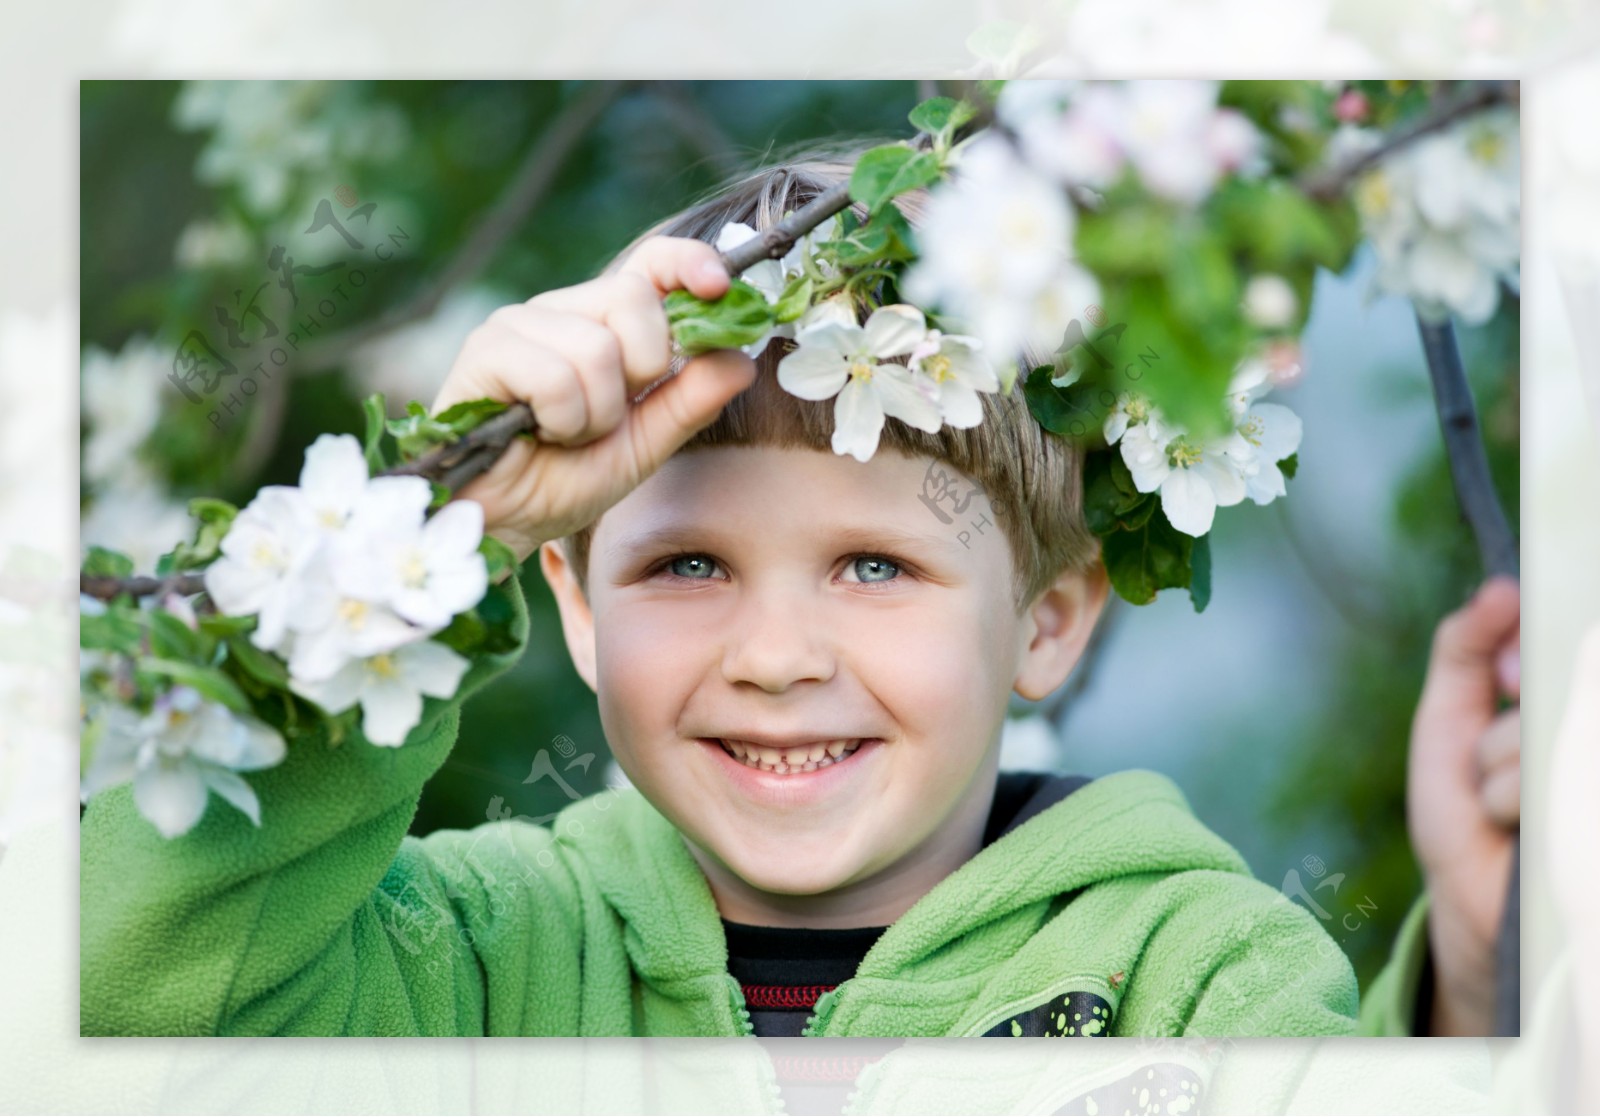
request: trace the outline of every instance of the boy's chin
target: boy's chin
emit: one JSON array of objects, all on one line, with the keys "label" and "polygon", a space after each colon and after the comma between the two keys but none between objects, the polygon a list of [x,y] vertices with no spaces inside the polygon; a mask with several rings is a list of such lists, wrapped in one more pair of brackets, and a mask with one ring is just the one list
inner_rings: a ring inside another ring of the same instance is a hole
[{"label": "boy's chin", "polygon": [[732,857],[719,855],[727,867],[752,889],[773,895],[803,897],[828,894],[847,886],[859,878],[861,867],[847,862],[843,858],[829,859],[822,863],[795,864],[792,857],[759,858],[746,851],[741,851]]}]

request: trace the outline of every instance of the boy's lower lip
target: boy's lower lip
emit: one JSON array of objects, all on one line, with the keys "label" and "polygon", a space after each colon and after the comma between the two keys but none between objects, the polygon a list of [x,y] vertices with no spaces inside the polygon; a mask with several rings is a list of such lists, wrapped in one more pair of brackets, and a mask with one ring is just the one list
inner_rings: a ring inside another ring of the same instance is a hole
[{"label": "boy's lower lip", "polygon": [[700,743],[714,763],[720,767],[731,782],[749,797],[778,806],[794,806],[825,797],[840,781],[850,779],[852,773],[869,760],[883,742],[879,739],[862,739],[854,750],[842,759],[823,767],[811,770],[782,773],[749,766],[731,755],[719,739],[701,738]]}]

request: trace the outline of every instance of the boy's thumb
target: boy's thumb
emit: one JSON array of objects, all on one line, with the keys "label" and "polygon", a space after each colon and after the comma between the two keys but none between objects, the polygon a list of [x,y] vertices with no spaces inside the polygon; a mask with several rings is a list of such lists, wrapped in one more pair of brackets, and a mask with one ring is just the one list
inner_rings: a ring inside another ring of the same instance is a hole
[{"label": "boy's thumb", "polygon": [[641,475],[647,475],[658,468],[698,431],[713,421],[729,401],[754,381],[755,362],[740,350],[715,350],[692,359],[677,373],[661,382],[640,401],[630,419],[637,427],[635,442],[639,454]]}]

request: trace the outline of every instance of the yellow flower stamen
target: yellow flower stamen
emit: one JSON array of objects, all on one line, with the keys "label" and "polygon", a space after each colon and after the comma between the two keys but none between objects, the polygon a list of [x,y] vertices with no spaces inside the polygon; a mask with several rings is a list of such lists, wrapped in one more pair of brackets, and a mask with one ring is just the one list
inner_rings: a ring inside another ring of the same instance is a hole
[{"label": "yellow flower stamen", "polygon": [[369,608],[366,602],[355,599],[346,599],[339,605],[339,614],[341,619],[352,628],[361,628],[365,621]]},{"label": "yellow flower stamen", "polygon": [[1190,468],[1200,463],[1203,458],[1203,453],[1200,448],[1195,446],[1180,436],[1168,444],[1166,451],[1170,465],[1175,468]]},{"label": "yellow flower stamen", "polygon": [[875,368],[873,363],[863,358],[858,358],[850,365],[849,374],[852,379],[865,383],[870,382]]},{"label": "yellow flower stamen", "polygon": [[935,381],[941,383],[954,378],[951,363],[948,357],[941,354],[936,354],[923,359],[920,364],[921,370]]},{"label": "yellow flower stamen", "polygon": [[399,672],[391,654],[384,653],[372,657],[368,662],[369,666],[373,673],[385,678],[392,678]]}]

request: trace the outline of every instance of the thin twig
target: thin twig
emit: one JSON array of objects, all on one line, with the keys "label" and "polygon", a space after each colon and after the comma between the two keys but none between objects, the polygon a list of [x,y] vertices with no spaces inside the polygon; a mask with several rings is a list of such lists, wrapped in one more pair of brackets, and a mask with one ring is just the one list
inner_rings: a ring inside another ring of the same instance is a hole
[{"label": "thin twig", "polygon": [[632,83],[606,80],[592,84],[559,111],[528,152],[493,207],[486,212],[443,270],[425,287],[395,309],[371,321],[342,332],[307,350],[296,364],[296,371],[315,372],[338,366],[359,345],[433,313],[451,290],[475,277],[547,194],[572,152],[604,112]]},{"label": "thin twig", "polygon": [[1454,486],[1466,520],[1476,540],[1486,574],[1519,576],[1518,544],[1494,489],[1477,415],[1454,330],[1449,320],[1433,324],[1418,314],[1418,322]]},{"label": "thin twig", "polygon": [[1470,83],[1464,94],[1444,104],[1437,106],[1408,125],[1389,134],[1372,149],[1352,157],[1336,167],[1311,174],[1300,181],[1301,190],[1314,199],[1326,202],[1340,195],[1361,173],[1388,156],[1425,136],[1444,129],[1466,116],[1498,104],[1517,104],[1520,86],[1514,81],[1495,80]]}]

